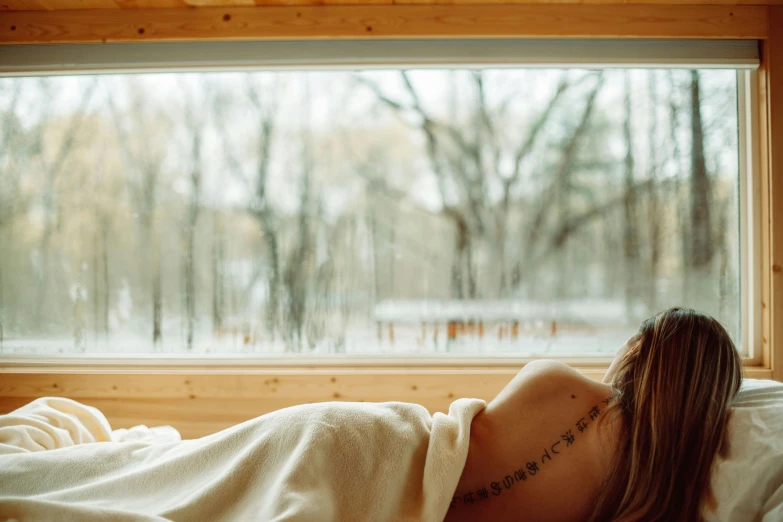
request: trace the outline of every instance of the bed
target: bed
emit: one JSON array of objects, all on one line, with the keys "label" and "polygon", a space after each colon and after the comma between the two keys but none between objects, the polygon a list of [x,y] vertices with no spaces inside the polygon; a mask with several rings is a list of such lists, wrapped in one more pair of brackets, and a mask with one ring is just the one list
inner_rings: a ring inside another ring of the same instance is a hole
[{"label": "bed", "polygon": [[783,384],[774,381],[745,379],[729,427],[730,452],[727,458],[720,460],[714,473],[713,489],[718,502],[717,512],[705,514],[708,522],[783,522]]},{"label": "bed", "polygon": [[[405,403],[329,403],[304,405],[271,413],[201,439],[181,441],[173,427],[113,429],[100,411],[68,399],[43,397],[8,415],[0,416],[0,520],[150,520],[199,520],[394,521],[442,521],[467,456],[469,423],[485,402],[477,399],[458,399],[447,413],[430,414],[421,406]],[[713,484],[718,509],[705,514],[709,522],[783,522],[783,384],[772,381],[745,380],[729,426],[730,452],[715,465]],[[352,427],[336,441],[328,428],[335,423]]]}]

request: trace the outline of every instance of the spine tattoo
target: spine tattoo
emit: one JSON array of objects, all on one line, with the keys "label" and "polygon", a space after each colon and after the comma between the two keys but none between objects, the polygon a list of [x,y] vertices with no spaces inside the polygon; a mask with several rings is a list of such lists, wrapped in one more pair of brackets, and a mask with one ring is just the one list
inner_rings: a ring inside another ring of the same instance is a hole
[{"label": "spine tattoo", "polygon": [[[585,432],[590,424],[598,418],[602,411],[596,404],[590,410],[585,417],[580,418],[572,428],[564,430],[553,444],[543,448],[543,453],[541,457],[528,461],[517,469],[510,472],[503,477],[479,488],[453,497],[449,508],[457,508],[461,505],[467,506],[486,501],[492,498],[501,496],[505,491],[509,491],[514,487],[528,480],[534,479],[536,475],[545,471],[546,464],[552,461],[576,442],[581,434]],[[602,404],[608,405],[613,398],[603,399]]]}]

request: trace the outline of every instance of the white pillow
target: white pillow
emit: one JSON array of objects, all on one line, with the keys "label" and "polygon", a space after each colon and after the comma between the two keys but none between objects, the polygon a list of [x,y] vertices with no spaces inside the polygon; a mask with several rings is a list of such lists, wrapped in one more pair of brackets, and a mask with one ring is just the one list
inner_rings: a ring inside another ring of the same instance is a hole
[{"label": "white pillow", "polygon": [[713,476],[713,491],[718,502],[717,512],[705,513],[707,522],[783,522],[783,384],[773,381],[745,379],[729,425],[730,452],[726,459],[719,458]]}]

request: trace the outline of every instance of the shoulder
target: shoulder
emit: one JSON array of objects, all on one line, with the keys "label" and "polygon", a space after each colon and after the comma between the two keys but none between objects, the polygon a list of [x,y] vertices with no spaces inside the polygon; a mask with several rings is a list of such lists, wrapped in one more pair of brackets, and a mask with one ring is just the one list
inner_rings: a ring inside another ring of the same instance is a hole
[{"label": "shoulder", "polygon": [[495,398],[492,402],[496,405],[507,401],[528,401],[534,403],[547,400],[551,400],[556,392],[566,390],[570,394],[583,391],[591,386],[592,381],[566,364],[558,361],[550,360],[536,360],[526,364],[503,390]]},{"label": "shoulder", "polygon": [[510,391],[521,398],[542,404],[548,404],[564,402],[571,406],[585,406],[582,401],[593,403],[611,396],[611,387],[593,380],[566,364],[558,361],[546,360],[539,360],[527,364],[509,385]]},{"label": "shoulder", "polygon": [[565,363],[559,361],[542,359],[529,362],[520,371],[518,375],[526,380],[539,380],[543,381],[562,380],[582,380],[587,379],[582,374]]},{"label": "shoulder", "polygon": [[555,395],[559,396],[559,392],[565,392],[569,395],[575,394],[583,397],[586,392],[598,392],[601,385],[563,362],[552,360],[537,360],[526,364],[512,381],[511,385],[519,390],[526,389],[530,395],[539,399]]}]

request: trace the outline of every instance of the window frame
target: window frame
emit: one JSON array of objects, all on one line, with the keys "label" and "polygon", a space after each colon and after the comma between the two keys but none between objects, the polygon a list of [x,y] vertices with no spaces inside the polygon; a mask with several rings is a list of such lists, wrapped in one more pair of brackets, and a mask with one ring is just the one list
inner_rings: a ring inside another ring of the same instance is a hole
[{"label": "window frame", "polygon": [[[762,360],[758,291],[761,284],[761,272],[752,268],[759,257],[760,219],[755,209],[760,195],[759,147],[757,127],[759,48],[753,40],[729,39],[725,40],[695,39],[684,46],[679,39],[629,39],[618,45],[614,39],[492,39],[474,40],[445,38],[425,40],[358,40],[320,41],[313,52],[312,42],[300,41],[123,43],[97,46],[88,44],[58,44],[46,46],[45,52],[38,45],[0,46],[0,77],[53,76],[241,71],[272,70],[367,70],[393,68],[517,68],[716,69],[736,69],[739,161],[738,170],[740,257],[740,348],[747,366],[758,366]],[[238,354],[214,355],[188,355],[165,358],[152,354],[110,356],[109,360],[118,365],[151,364],[176,367],[190,361],[202,364],[298,367],[313,364],[323,366],[390,367],[399,366],[436,367],[441,366],[476,367],[488,364],[494,367],[518,367],[541,357],[487,354],[483,355],[424,354],[368,355],[283,356],[275,354],[250,357]],[[51,359],[53,363],[74,364],[84,360],[102,362],[108,358],[104,354],[48,357],[35,355],[16,355],[10,358],[0,353],[0,362],[35,362],[40,359]],[[579,356],[554,354],[547,357],[583,368],[608,368],[611,356]]]},{"label": "window frame", "polygon": [[742,351],[747,354],[744,362],[746,366],[757,366],[762,364],[763,357],[761,307],[761,297],[762,273],[760,269],[761,249],[761,171],[759,161],[760,152],[758,118],[760,107],[758,97],[758,87],[759,75],[757,70],[738,70],[737,79],[739,166],[739,182],[740,286],[740,324]]},{"label": "window frame", "polygon": [[[755,81],[746,85],[755,101],[744,118],[745,136],[740,141],[754,145],[758,172],[741,197],[741,203],[755,208],[745,226],[753,226],[751,255],[757,254],[755,286],[743,285],[742,298],[753,304],[753,358],[745,364],[746,377],[783,379],[783,221],[781,204],[776,211],[774,202],[783,202],[783,33],[770,29],[783,26],[783,6],[486,5],[480,6],[453,5],[403,6],[299,6],[291,7],[169,10],[164,20],[151,22],[145,35],[135,29],[155,18],[154,10],[93,12],[69,11],[55,22],[62,31],[39,31],[59,13],[18,12],[7,17],[23,29],[11,35],[7,27],[0,28],[0,44],[68,42],[218,40],[259,38],[284,39],[299,36],[307,39],[367,37],[365,20],[381,21],[400,14],[402,21],[379,32],[393,38],[445,36],[480,38],[531,37],[625,38],[630,36],[658,38],[738,38],[759,40],[762,61]],[[137,359],[64,360],[14,358],[0,360],[0,412],[7,412],[39,396],[64,395],[102,408],[115,428],[137,424],[174,424],[187,437],[203,435],[242,420],[291,404],[329,400],[408,400],[442,412],[455,397],[472,396],[491,399],[519,369],[523,361],[477,359],[445,362],[418,358],[414,361],[325,361],[215,360],[194,365],[182,360],[141,361]],[[297,16],[318,21],[347,16],[346,20],[316,31],[290,26],[267,33],[264,29],[273,21]],[[589,377],[600,380],[609,361],[568,361]],[[245,34],[211,21],[230,12],[233,19],[246,16],[250,21]],[[478,17],[472,27],[450,21],[473,15]],[[198,23],[209,30],[187,32]]]}]

